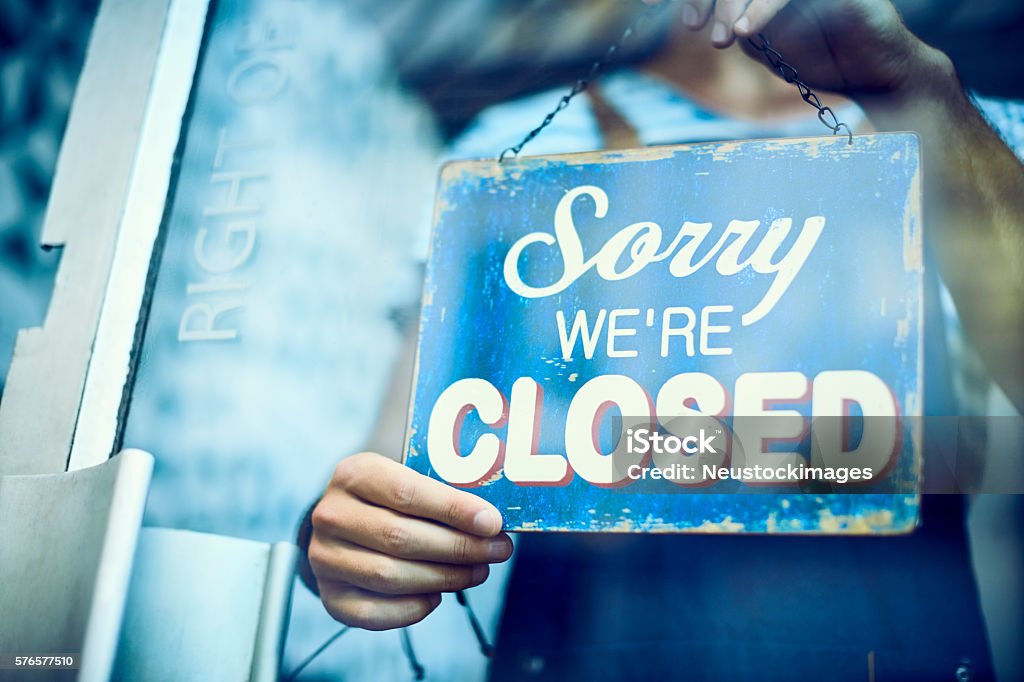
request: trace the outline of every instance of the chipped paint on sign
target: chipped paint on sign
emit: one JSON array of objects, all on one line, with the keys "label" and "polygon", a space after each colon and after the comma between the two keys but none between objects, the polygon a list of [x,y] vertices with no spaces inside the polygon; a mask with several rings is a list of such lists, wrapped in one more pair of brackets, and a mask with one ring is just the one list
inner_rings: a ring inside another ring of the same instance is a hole
[{"label": "chipped paint on sign", "polygon": [[[454,162],[442,169],[426,276],[414,386],[405,453],[408,466],[483,496],[501,509],[509,530],[534,531],[886,534],[910,531],[917,522],[921,440],[915,420],[901,431],[884,476],[850,492],[809,495],[781,486],[758,489],[735,480],[688,488],[665,481],[602,482],[599,459],[610,449],[603,404],[594,414],[595,429],[581,434],[570,428],[576,395],[603,382],[614,388],[607,399],[621,411],[625,395],[634,389],[653,403],[660,390],[681,375],[707,375],[724,388],[723,424],[732,428],[732,409],[754,376],[768,382],[806,378],[807,394],[780,401],[808,419],[820,377],[842,372],[873,377],[888,389],[899,415],[920,416],[922,365],[922,251],[918,140],[912,133],[856,136],[851,146],[845,137],[715,143],[493,161]],[[569,450],[589,447],[593,442],[592,470]],[[795,449],[807,456],[809,435]]]}]

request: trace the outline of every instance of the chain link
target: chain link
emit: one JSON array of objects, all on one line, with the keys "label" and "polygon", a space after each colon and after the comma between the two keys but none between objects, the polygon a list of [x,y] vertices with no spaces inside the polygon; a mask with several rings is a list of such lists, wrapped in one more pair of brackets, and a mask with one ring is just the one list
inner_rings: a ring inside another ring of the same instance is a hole
[{"label": "chain link", "polygon": [[[780,53],[772,47],[768,39],[761,33],[754,38],[748,38],[747,42],[756,50],[762,54],[769,65],[785,82],[796,86],[802,99],[807,103],[817,109],[819,121],[836,135],[844,130],[848,136],[848,143],[852,145],[853,133],[847,124],[840,122],[832,109],[822,103],[820,99],[804,81],[800,80],[797,69],[785,61]],[[526,134],[520,142],[503,150],[498,157],[498,162],[503,162],[509,153],[516,157],[525,146],[549,126],[557,115],[568,106],[572,99],[586,90],[590,83],[597,78],[612,59],[615,54],[651,13],[646,11],[631,26],[627,27],[618,40],[611,44],[604,54],[591,65],[586,75],[578,79],[567,93],[563,95],[554,109],[547,114],[539,125]]]},{"label": "chain link", "polygon": [[780,53],[772,47],[768,39],[763,34],[759,34],[755,37],[747,39],[748,44],[762,54],[767,63],[785,82],[796,86],[802,99],[807,103],[817,109],[819,121],[836,135],[845,130],[848,137],[848,143],[852,145],[853,141],[853,133],[848,125],[839,121],[835,113],[830,107],[823,104],[820,99],[804,81],[800,80],[797,69],[785,61]]},{"label": "chain link", "polygon": [[502,163],[510,152],[514,156],[518,156],[519,152],[542,131],[547,127],[560,112],[568,106],[572,99],[586,90],[590,83],[598,77],[624,43],[628,40],[650,13],[649,11],[643,14],[630,26],[626,28],[618,40],[611,44],[603,55],[592,63],[587,73],[576,81],[568,93],[561,98],[555,108],[547,114],[541,123],[533,129],[517,144],[503,150],[497,159]]}]

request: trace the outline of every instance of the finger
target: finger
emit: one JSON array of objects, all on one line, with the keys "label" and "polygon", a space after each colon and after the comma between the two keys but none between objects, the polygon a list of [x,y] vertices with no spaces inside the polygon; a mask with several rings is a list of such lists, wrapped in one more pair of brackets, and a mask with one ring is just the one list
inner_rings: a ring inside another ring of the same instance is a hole
[{"label": "finger", "polygon": [[718,0],[715,5],[714,22],[711,33],[712,44],[720,48],[728,47],[736,39],[733,30],[733,26],[742,16],[749,0]]},{"label": "finger", "polygon": [[688,0],[683,4],[681,18],[683,23],[692,30],[698,30],[704,27],[707,23],[711,15],[711,10],[715,0]]},{"label": "finger", "polygon": [[733,27],[735,33],[742,37],[749,37],[761,32],[791,0],[752,0],[743,15],[737,20]]},{"label": "finger", "polygon": [[434,523],[349,498],[338,511],[342,526],[334,531],[333,536],[397,558],[457,564],[471,564],[504,562],[511,556],[513,547],[510,537],[504,533],[492,538],[484,538]]},{"label": "finger", "polygon": [[373,592],[385,594],[416,594],[438,592],[452,592],[474,587],[484,582],[490,573],[487,564],[461,565],[415,561],[391,557],[359,546],[344,540],[314,538],[310,545],[309,554],[310,566],[318,581],[343,581]]},{"label": "finger", "polygon": [[336,620],[347,625],[368,630],[384,630],[408,626],[421,621],[441,603],[441,597],[439,593],[397,596],[376,594],[342,582],[324,582],[321,586],[321,600],[329,614]]},{"label": "finger", "polygon": [[500,513],[493,505],[478,497],[427,477],[403,465],[373,453],[362,453],[343,460],[336,469],[335,478],[351,493],[367,501],[405,514],[430,519],[478,536],[491,537],[499,533],[503,524]]}]

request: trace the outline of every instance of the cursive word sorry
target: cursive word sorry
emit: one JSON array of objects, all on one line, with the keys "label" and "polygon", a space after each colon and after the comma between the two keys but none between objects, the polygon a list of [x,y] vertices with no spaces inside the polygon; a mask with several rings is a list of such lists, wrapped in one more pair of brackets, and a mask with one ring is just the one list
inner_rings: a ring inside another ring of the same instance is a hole
[{"label": "cursive word sorry", "polygon": [[[600,188],[589,184],[570,190],[555,208],[554,235],[540,231],[527,234],[513,244],[504,261],[504,279],[512,291],[526,298],[540,298],[560,293],[592,268],[605,281],[624,280],[639,272],[649,264],[669,259],[668,268],[673,277],[683,278],[695,273],[717,257],[713,268],[722,276],[731,277],[750,267],[756,274],[772,276],[768,289],[760,301],[740,318],[745,327],[765,317],[776,305],[801,270],[822,232],[826,222],[824,216],[814,216],[806,219],[798,236],[784,253],[779,253],[792,227],[792,218],[776,218],[747,257],[743,257],[757,232],[762,221],[732,220],[713,246],[699,260],[696,255],[711,233],[713,224],[685,221],[672,242],[662,249],[663,231],[657,223],[644,221],[631,224],[618,231],[591,258],[586,258],[572,215],[573,204],[581,196],[589,196],[595,204],[595,217],[603,220],[609,209],[609,196]],[[518,269],[525,248],[535,244],[559,248],[564,270],[557,280],[543,286],[533,286],[524,282]],[[618,267],[624,255],[629,255],[623,268]]]}]

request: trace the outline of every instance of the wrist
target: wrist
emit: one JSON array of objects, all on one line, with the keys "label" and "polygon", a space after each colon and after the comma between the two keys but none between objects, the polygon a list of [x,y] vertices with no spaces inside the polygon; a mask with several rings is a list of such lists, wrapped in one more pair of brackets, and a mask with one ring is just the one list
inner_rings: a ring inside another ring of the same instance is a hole
[{"label": "wrist", "polygon": [[917,102],[948,98],[950,94],[963,92],[952,60],[943,52],[918,40],[918,44],[907,64],[904,77],[892,93],[895,102],[905,104],[913,104]]},{"label": "wrist", "polygon": [[918,40],[901,70],[901,76],[891,87],[881,91],[863,94],[854,98],[878,130],[910,129],[915,130],[924,122],[916,117],[932,118],[946,107],[963,99],[963,90],[952,61],[945,53]]}]

